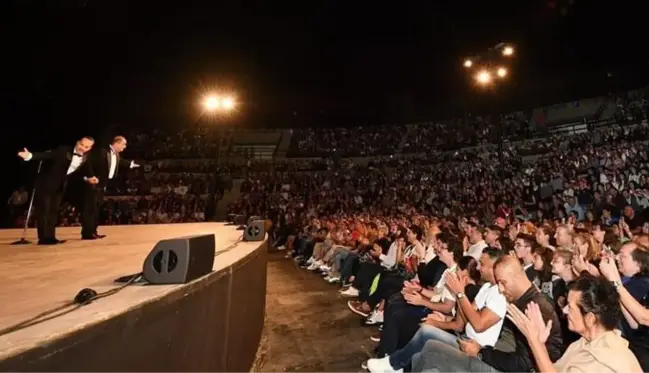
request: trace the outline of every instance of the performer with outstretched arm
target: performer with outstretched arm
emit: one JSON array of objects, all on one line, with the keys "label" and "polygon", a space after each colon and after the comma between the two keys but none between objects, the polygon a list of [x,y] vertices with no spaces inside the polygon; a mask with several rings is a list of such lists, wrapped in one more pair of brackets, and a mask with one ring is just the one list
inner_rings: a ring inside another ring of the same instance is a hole
[{"label": "performer with outstretched arm", "polygon": [[[55,229],[59,216],[59,206],[67,184],[68,176],[76,172],[82,173],[82,165],[87,161],[87,153],[94,144],[94,139],[86,136],[77,141],[75,146],[62,146],[50,151],[32,153],[25,148],[17,154],[25,161],[43,161],[44,166],[37,178],[35,192],[35,202],[37,218],[38,245],[56,245],[66,241],[56,239]],[[84,178],[88,184],[95,184],[100,181],[95,177]]]},{"label": "performer with outstretched arm", "polygon": [[99,221],[99,213],[108,181],[116,177],[120,167],[129,168],[135,168],[140,166],[134,162],[123,159],[120,155],[126,148],[127,142],[126,138],[122,136],[115,136],[108,148],[97,148],[90,153],[87,168],[87,177],[90,178],[94,177],[98,179],[98,184],[87,185],[84,196],[82,216],[82,239],[89,240],[104,238],[106,236],[98,234],[97,229]]}]

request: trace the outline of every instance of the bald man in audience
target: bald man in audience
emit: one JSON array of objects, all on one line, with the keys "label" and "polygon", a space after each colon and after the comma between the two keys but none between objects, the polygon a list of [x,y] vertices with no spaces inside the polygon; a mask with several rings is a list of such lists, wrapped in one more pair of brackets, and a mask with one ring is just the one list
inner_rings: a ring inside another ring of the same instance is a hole
[{"label": "bald man in audience", "polygon": [[[507,352],[498,349],[498,343],[493,347],[482,347],[475,341],[462,339],[458,341],[461,351],[439,342],[433,341],[427,343],[420,355],[413,360],[413,372],[434,371],[499,372],[529,372],[535,369],[534,359],[530,354],[530,348],[525,337],[512,322],[506,319],[502,330],[506,329],[515,337],[515,351]],[[530,281],[517,258],[510,256],[506,256],[499,259],[494,266],[494,275],[500,291],[510,303],[514,304],[521,309],[526,309],[528,303],[533,302],[538,304],[545,321],[552,320],[552,326],[546,345],[550,357],[553,362],[559,359],[564,349],[559,321],[552,304]]]}]

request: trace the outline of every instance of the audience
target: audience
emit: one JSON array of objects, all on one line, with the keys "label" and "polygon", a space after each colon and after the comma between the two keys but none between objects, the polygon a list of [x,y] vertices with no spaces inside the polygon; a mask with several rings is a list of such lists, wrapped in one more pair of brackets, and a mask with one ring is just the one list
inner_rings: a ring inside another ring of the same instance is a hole
[{"label": "audience", "polygon": [[[293,131],[287,159],[280,161],[251,159],[218,168],[217,158],[221,152],[241,156],[241,152],[230,149],[234,131],[197,128],[176,133],[162,130],[129,134],[128,157],[143,160],[141,169],[124,172],[111,183],[101,215],[102,224],[133,224],[205,221],[205,210],[217,187],[217,175],[226,174],[243,179],[228,209],[233,213],[271,219],[270,242],[303,268],[321,274],[324,280],[339,287],[341,296],[353,298],[347,304],[351,312],[364,318],[364,325],[377,327],[375,355],[362,365],[372,372],[415,371],[595,371],[624,372],[649,371],[649,165],[645,90],[603,100],[615,104],[614,123],[599,124],[586,117],[580,130],[562,133],[548,126],[536,128],[529,117],[519,111],[493,118],[468,114],[462,119],[432,123],[346,128],[301,129]],[[73,204],[62,204],[61,225],[77,225],[80,219]],[[22,218],[28,194],[22,189],[8,200],[15,214]],[[292,160],[290,155],[325,158]]]}]

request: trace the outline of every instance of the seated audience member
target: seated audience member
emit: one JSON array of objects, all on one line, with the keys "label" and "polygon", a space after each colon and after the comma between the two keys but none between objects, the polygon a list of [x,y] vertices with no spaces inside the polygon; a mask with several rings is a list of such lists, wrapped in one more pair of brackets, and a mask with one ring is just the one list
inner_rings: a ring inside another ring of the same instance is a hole
[{"label": "seated audience member", "polygon": [[355,289],[359,296],[364,296],[356,301],[349,301],[348,305],[351,311],[366,318],[383,299],[388,299],[391,295],[399,292],[403,286],[403,282],[412,279],[416,276],[419,260],[425,256],[425,250],[421,242],[423,232],[420,227],[413,225],[407,230],[407,240],[409,244],[402,252],[397,251],[397,261],[399,265],[396,273],[391,273],[380,277],[377,288],[371,295],[369,291],[360,294],[355,287],[350,287],[347,292],[341,294],[352,296]]},{"label": "seated audience member", "polygon": [[565,224],[564,224],[557,227],[555,231],[555,235],[554,237],[556,241],[557,245],[557,249],[573,250],[573,245],[571,233],[571,227]]},{"label": "seated audience member", "polygon": [[555,277],[552,272],[552,266],[553,254],[554,252],[547,248],[536,243],[533,248],[533,255],[534,259],[533,263],[533,267],[536,272],[536,275],[533,281],[534,285],[544,294],[550,299],[554,299],[553,290]]},{"label": "seated audience member", "polygon": [[[618,261],[619,271],[625,278],[621,283],[631,295],[639,302],[643,302],[649,293],[649,252],[634,242],[629,242],[623,245],[618,256]],[[627,338],[632,337],[638,325],[636,321],[628,312],[624,312],[624,316],[621,326],[622,334]]]},{"label": "seated audience member", "polygon": [[548,336],[552,327],[552,321],[545,321],[537,304],[533,302],[528,303],[524,314],[513,304],[508,307],[508,317],[526,337],[535,360],[535,372],[643,372],[638,361],[628,347],[629,343],[620,334],[616,327],[620,314],[619,296],[610,282],[587,274],[570,283],[567,304],[563,311],[567,316],[569,329],[581,336],[579,340],[571,344],[560,359],[553,363],[546,346]]},{"label": "seated audience member", "polygon": [[524,234],[518,234],[514,243],[515,253],[516,257],[521,261],[524,269],[527,276],[530,281],[534,281],[537,277],[537,273],[534,267],[534,248],[537,244],[535,239],[533,236]]},{"label": "seated audience member", "polygon": [[561,324],[561,328],[563,335],[564,343],[568,344],[577,340],[579,336],[568,329],[567,325],[568,321],[566,315],[562,312],[567,304],[568,286],[576,277],[573,270],[572,264],[573,252],[565,250],[555,250],[552,261],[552,273],[557,277],[553,282],[553,301]]},{"label": "seated audience member", "polygon": [[485,230],[484,235],[484,239],[487,245],[491,247],[498,247],[498,242],[502,237],[503,228],[497,225],[491,225]]},{"label": "seated audience member", "polygon": [[[440,342],[428,342],[418,357],[413,358],[413,372],[436,371],[449,372],[453,371],[462,372],[488,372],[492,371],[511,372],[528,372],[534,370],[533,358],[530,354],[530,347],[525,336],[509,320],[503,324],[503,332],[507,329],[515,336],[515,350],[511,352],[506,352],[490,346],[482,346],[474,340],[458,340],[460,350]],[[508,301],[515,304],[520,309],[526,309],[529,303],[534,302],[538,304],[544,321],[551,321],[551,327],[545,343],[551,360],[555,361],[560,357],[563,345],[557,317],[553,306],[548,300],[529,280],[518,259],[510,256],[504,256],[495,262],[494,275],[500,291]],[[501,333],[501,338],[505,333]]]},{"label": "seated audience member", "polygon": [[552,251],[556,249],[551,243],[553,239],[554,232],[552,231],[552,227],[545,225],[537,227],[535,235],[538,244]]},{"label": "seated audience member", "polygon": [[[610,281],[619,294],[624,318],[631,328],[635,329],[631,335],[626,337],[629,341],[629,347],[636,357],[644,371],[649,371],[649,297],[645,296],[639,300],[622,282],[622,278],[615,261],[612,257],[606,257],[600,263],[600,271],[605,278]],[[638,247],[632,250],[641,250],[645,253],[637,256],[647,255],[647,247]],[[628,261],[628,258],[623,258],[620,254],[620,262],[619,266],[622,267],[622,261]],[[625,246],[634,244],[628,242]]]},{"label": "seated audience member", "polygon": [[[457,270],[459,262],[463,259],[462,252],[462,245],[458,240],[447,235],[440,235],[437,249],[438,257],[447,267],[436,286],[431,289],[423,288],[416,282],[405,282],[401,293],[395,294],[388,298],[388,305],[385,312],[384,325],[380,338],[375,338],[380,342],[378,348],[378,355],[390,354],[400,346],[402,346],[410,340],[417,330],[422,317],[426,316],[431,311],[450,316],[455,305],[455,299],[445,286],[446,278]],[[470,261],[465,260],[466,266],[470,268]],[[354,303],[348,305],[353,308]]]},{"label": "seated audience member", "polygon": [[582,232],[580,233],[576,233],[573,237],[573,268],[576,274],[578,275],[585,271],[594,276],[600,276],[597,267],[601,258],[600,249],[599,245],[593,235]]},{"label": "seated audience member", "polygon": [[[383,330],[377,339],[372,335],[372,341],[380,341],[376,349],[378,356],[383,356],[387,354],[393,353],[396,349],[407,345],[420,328],[422,318],[429,314],[430,310],[421,306],[416,306],[407,303],[401,294],[395,294],[388,301],[388,305],[386,309],[387,317]],[[480,289],[479,283],[480,279],[480,273],[478,269],[478,262],[472,257],[462,257],[458,262],[456,271],[447,275],[447,279],[453,276],[459,276],[461,284],[457,286],[463,287],[463,292],[472,302]],[[434,313],[441,318],[446,318],[444,314],[438,312]]]},{"label": "seated audience member", "polygon": [[[502,251],[492,248],[485,248],[480,260],[480,277],[483,283],[473,301],[468,294],[468,287],[460,274],[449,274],[446,285],[450,292],[458,299],[455,317],[447,318],[438,314],[430,314],[415,335],[405,347],[381,359],[369,359],[366,366],[372,372],[393,372],[405,368],[410,362],[413,356],[421,351],[428,340],[436,340],[459,349],[456,335],[448,331],[464,332],[465,338],[477,341],[482,346],[494,346],[499,336],[505,315],[507,303],[505,299],[499,291],[493,275],[493,266],[496,260],[502,256]],[[462,262],[471,257],[465,257],[460,262]]]},{"label": "seated audience member", "polygon": [[476,260],[480,260],[482,253],[483,249],[488,246],[478,225],[474,223],[468,223],[468,227],[466,231],[467,235],[465,240],[470,244],[465,251],[465,255],[474,257]]}]

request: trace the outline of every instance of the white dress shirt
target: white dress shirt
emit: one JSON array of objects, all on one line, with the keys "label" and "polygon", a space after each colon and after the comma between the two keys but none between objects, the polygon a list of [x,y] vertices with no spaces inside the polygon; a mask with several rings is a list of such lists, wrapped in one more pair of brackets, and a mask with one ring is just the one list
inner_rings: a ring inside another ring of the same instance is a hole
[{"label": "white dress shirt", "polygon": [[67,171],[67,175],[71,174],[79,168],[83,162],[83,156],[75,154],[73,154],[72,157],[70,164]]},{"label": "white dress shirt", "polygon": [[[112,146],[109,147],[110,155],[110,167],[109,172],[108,179],[113,179],[114,176],[116,172],[118,166],[117,157],[117,153],[113,150]],[[132,168],[134,167],[134,163],[132,160],[128,168]]]},{"label": "white dress shirt", "polygon": [[[71,174],[79,168],[83,162],[83,156],[75,153],[73,153],[70,165],[69,165],[66,176],[67,175]],[[30,154],[26,157],[25,161],[30,161],[33,157],[33,153],[28,153]]]}]

